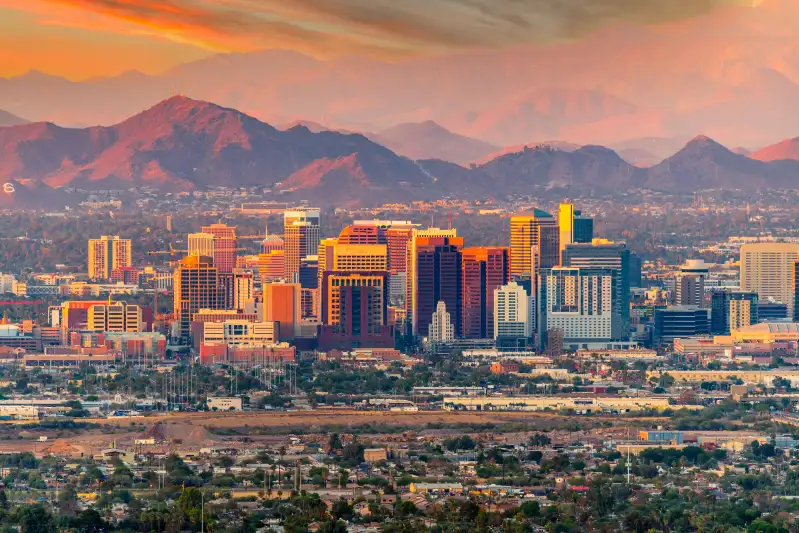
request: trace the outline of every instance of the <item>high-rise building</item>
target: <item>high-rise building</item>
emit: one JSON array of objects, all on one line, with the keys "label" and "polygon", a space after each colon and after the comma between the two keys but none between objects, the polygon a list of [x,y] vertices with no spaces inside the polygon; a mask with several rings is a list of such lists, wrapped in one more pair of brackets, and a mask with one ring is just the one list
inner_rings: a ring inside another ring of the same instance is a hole
[{"label": "high-rise building", "polygon": [[[416,292],[415,287],[417,254],[416,249],[417,243],[423,242],[428,245],[431,241],[423,239],[434,238],[443,243],[445,238],[457,238],[457,234],[455,229],[444,229],[436,228],[418,229],[414,228],[412,231],[412,237],[407,247],[406,262],[405,297],[404,301],[406,314],[406,319],[412,326],[414,332],[416,332],[416,326],[413,315],[413,311],[416,304],[414,298]],[[460,241],[462,247],[462,238]],[[435,309],[432,307],[431,312]]]},{"label": "high-rise building", "polygon": [[480,339],[492,337],[494,332],[494,291],[509,282],[509,249],[502,247],[475,247],[462,249],[462,272],[463,280],[462,285],[463,301],[461,335],[465,338],[476,338]]},{"label": "high-rise building", "polygon": [[717,290],[712,293],[711,320],[711,334],[716,335],[728,335],[732,332],[743,327],[758,324],[758,307],[759,299],[757,293],[726,290]]},{"label": "high-rise building", "polygon": [[704,307],[705,281],[709,275],[709,266],[702,260],[691,259],[686,261],[680,268],[680,270],[675,277],[675,295],[674,299],[675,305],[682,306],[695,306]]},{"label": "high-rise building", "polygon": [[284,250],[284,240],[280,236],[273,234],[269,234],[267,226],[265,229],[265,237],[262,242],[262,246],[261,253],[265,254],[269,254],[272,250]]},{"label": "high-rise building", "polygon": [[[542,272],[539,284],[539,297],[541,313],[540,320],[540,331],[547,334],[553,330],[559,330],[565,343],[579,349],[586,347],[588,343],[624,340],[625,330],[618,304],[614,300],[618,293],[616,286],[620,277],[618,272],[612,269],[596,268],[556,267]],[[545,335],[541,335],[541,341],[545,342]]]},{"label": "high-rise building", "polygon": [[174,311],[176,335],[185,340],[190,339],[190,328],[193,317],[200,309],[221,309],[220,300],[219,272],[211,258],[196,256],[188,256],[181,260],[173,275],[174,301]]},{"label": "high-rise building", "polygon": [[396,305],[403,305],[406,293],[406,284],[408,247],[412,237],[414,228],[418,226],[409,221],[385,220],[364,220],[353,222],[353,227],[372,227],[378,229],[380,237],[377,241],[362,242],[366,244],[386,244],[388,249],[389,286],[390,300]]},{"label": "high-rise building", "polygon": [[439,301],[436,306],[436,310],[431,319],[428,335],[428,339],[431,343],[450,342],[455,339],[455,329],[452,322],[451,315],[447,310],[445,301]]},{"label": "high-rise building", "polygon": [[233,274],[233,309],[245,313],[255,313],[255,308],[254,275],[252,271],[243,269],[234,269]]},{"label": "high-rise building", "polygon": [[297,283],[288,283],[276,282],[263,285],[263,322],[279,322],[280,339],[289,341],[300,335],[301,321],[301,286]]},{"label": "high-rise building", "polygon": [[792,318],[794,311],[794,263],[799,252],[799,243],[760,243],[742,245],[740,251],[740,290],[748,292],[756,292],[761,301],[771,299],[788,305],[788,316]]},{"label": "high-rise building", "polygon": [[236,233],[236,228],[220,223],[202,227],[202,233],[210,234],[214,236],[214,264],[220,273],[231,273],[236,265],[237,240]]},{"label": "high-rise building", "polygon": [[535,208],[532,212],[516,215],[511,218],[510,225],[511,264],[510,271],[512,277],[528,274],[536,276],[540,269],[551,268],[559,264],[560,255],[559,238],[560,230],[554,217],[549,213]]},{"label": "high-rise building", "polygon": [[524,287],[513,281],[494,290],[494,338],[531,338],[535,329],[535,309],[533,297],[528,295]]},{"label": "high-rise building", "polygon": [[142,309],[137,305],[131,304],[127,304],[123,302],[110,303],[93,305],[88,309],[87,320],[87,330],[91,331],[108,332],[116,332],[137,333],[143,331]]},{"label": "high-rise building", "polygon": [[303,318],[318,317],[318,301],[320,297],[319,280],[319,263],[317,255],[309,255],[302,259],[299,272],[299,277],[298,281],[302,288],[302,292],[301,301]]},{"label": "high-rise building", "polygon": [[387,324],[388,289],[387,285],[388,275],[386,270],[372,272],[340,271],[326,271],[323,275],[322,284],[322,326],[320,330],[320,347],[324,349],[336,348],[341,349],[349,349],[361,347],[394,347],[393,328]]},{"label": "high-rise building", "polygon": [[451,314],[456,336],[460,336],[462,323],[462,260],[463,238],[455,237],[453,231],[449,234],[453,236],[436,235],[430,230],[423,230],[433,234],[428,236],[416,236],[411,244],[410,273],[408,280],[408,290],[411,296],[405,301],[410,303],[407,314],[411,322],[414,335],[427,336],[432,316],[439,301],[443,301]]},{"label": "high-rise building", "polygon": [[284,238],[285,264],[285,279],[294,282],[298,281],[300,262],[304,257],[317,254],[320,240],[320,215],[318,209],[309,209],[305,210],[284,211]]},{"label": "high-rise building", "polygon": [[194,233],[188,235],[188,255],[202,256],[214,258],[215,246],[215,235],[208,233]]},{"label": "high-rise building", "polygon": [[[567,245],[564,249],[562,255],[562,267],[575,267],[585,269],[596,268],[613,270],[615,279],[613,286],[616,292],[613,299],[614,305],[614,313],[618,314],[621,318],[623,330],[621,337],[625,338],[629,335],[630,323],[630,293],[631,279],[635,278],[636,274],[634,270],[639,264],[632,261],[632,254],[624,243],[616,243],[604,240],[594,239],[592,243],[575,243]],[[640,270],[636,275],[640,280]]]},{"label": "high-rise building", "polygon": [[285,252],[282,250],[273,250],[266,254],[259,254],[258,259],[258,271],[259,277],[262,283],[269,283],[283,279],[285,274]]},{"label": "high-rise building", "polygon": [[98,239],[90,239],[88,242],[88,274],[90,279],[109,279],[112,270],[128,267],[132,266],[131,253],[131,241],[128,239],[122,239],[118,236],[103,236]]},{"label": "high-rise building", "polygon": [[653,347],[661,346],[673,343],[675,338],[682,338],[707,335],[710,333],[710,310],[692,306],[673,306],[666,308],[654,310]]},{"label": "high-rise building", "polygon": [[587,216],[583,216],[581,211],[575,210],[573,204],[566,203],[560,204],[558,213],[559,243],[561,255],[567,246],[574,243],[591,243],[593,240],[593,219]]}]

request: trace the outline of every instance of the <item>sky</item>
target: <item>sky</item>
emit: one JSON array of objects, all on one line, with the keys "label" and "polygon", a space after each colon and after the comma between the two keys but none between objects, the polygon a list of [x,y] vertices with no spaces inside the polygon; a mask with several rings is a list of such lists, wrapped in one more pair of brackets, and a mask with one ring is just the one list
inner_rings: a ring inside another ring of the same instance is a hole
[{"label": "sky", "polygon": [[531,42],[545,43],[579,39],[604,26],[620,23],[648,25],[688,19],[731,4],[756,5],[762,0],[23,0],[0,0],[0,77],[9,77],[36,70],[77,80],[115,75],[132,69],[155,75],[177,65],[218,53],[245,52],[267,49],[288,49],[318,57],[354,54],[394,61],[408,58],[474,48],[498,48]]}]

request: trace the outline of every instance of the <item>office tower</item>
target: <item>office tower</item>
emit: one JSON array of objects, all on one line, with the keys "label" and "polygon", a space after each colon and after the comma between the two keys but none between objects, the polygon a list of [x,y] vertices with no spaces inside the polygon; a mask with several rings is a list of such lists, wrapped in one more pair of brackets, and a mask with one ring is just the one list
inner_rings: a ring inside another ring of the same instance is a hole
[{"label": "office tower", "polygon": [[109,303],[92,305],[88,310],[87,319],[87,330],[91,331],[108,332],[139,332],[143,331],[142,309],[137,305],[121,302]]},{"label": "office tower", "polygon": [[711,319],[711,334],[716,335],[727,335],[740,328],[758,323],[758,307],[759,299],[757,293],[726,290],[717,290],[712,292]]},{"label": "office tower", "polygon": [[598,268],[556,267],[549,270],[542,271],[539,292],[541,314],[540,318],[542,333],[558,330],[562,333],[564,341],[579,349],[585,347],[579,343],[603,342],[624,340],[625,328],[618,303],[614,301],[618,294],[617,285],[619,278],[618,270]]},{"label": "office tower", "polygon": [[799,250],[799,243],[762,243],[758,244],[745,244],[740,247],[740,290],[748,292],[756,292],[761,301],[771,299],[788,305],[788,317],[794,317],[794,266]]},{"label": "office tower", "polygon": [[240,312],[247,313],[255,313],[255,307],[254,275],[252,271],[241,269],[234,269],[233,274],[233,304],[232,308]]},{"label": "office tower", "polygon": [[433,313],[429,328],[428,339],[431,343],[444,342],[452,342],[455,338],[455,329],[452,323],[451,316],[447,309],[445,301],[439,301],[436,306],[436,311]]},{"label": "office tower", "polygon": [[131,255],[131,241],[128,239],[122,239],[118,236],[103,236],[99,239],[90,239],[88,242],[88,274],[90,279],[109,279],[112,270],[128,267],[132,266]]},{"label": "office tower", "polygon": [[274,282],[283,279],[285,274],[285,252],[282,250],[273,250],[267,254],[259,254],[258,259],[258,268],[259,278],[262,283]]},{"label": "office tower", "polygon": [[208,233],[194,233],[188,235],[188,255],[202,256],[214,258],[215,250],[215,235]]},{"label": "office tower", "polygon": [[202,309],[219,309],[223,308],[220,304],[219,271],[209,257],[189,256],[181,260],[173,275],[175,328],[177,336],[185,340],[189,340],[191,323],[195,313]]},{"label": "office tower", "polygon": [[298,281],[300,261],[304,257],[317,254],[320,240],[320,215],[318,209],[288,211],[284,212],[284,246],[286,266],[285,276],[287,280],[294,282]]},{"label": "office tower", "polygon": [[[416,328],[413,313],[416,304],[414,299],[415,291],[416,268],[417,256],[416,247],[418,243],[431,244],[430,239],[435,239],[435,242],[444,243],[446,238],[457,239],[457,234],[455,229],[445,229],[435,228],[419,229],[413,228],[411,239],[407,246],[406,263],[405,292],[404,306],[406,313],[406,319],[411,325],[415,334]],[[430,309],[431,314],[434,311],[435,301]],[[463,239],[459,239],[460,246],[463,246]]]},{"label": "office tower", "polygon": [[566,203],[560,204],[558,214],[559,244],[561,255],[567,245],[575,243],[591,243],[593,239],[593,219],[587,216],[583,216],[581,211],[575,210],[573,204]]},{"label": "office tower", "polygon": [[261,245],[262,248],[261,251],[264,254],[268,254],[274,250],[284,250],[284,240],[280,236],[273,234],[269,234],[268,227],[265,227],[265,237]]},{"label": "office tower", "polygon": [[[591,243],[575,243],[567,245],[564,249],[562,255],[562,266],[567,267],[608,269],[613,271],[615,280],[613,286],[616,292],[613,299],[614,305],[614,312],[621,317],[623,330],[622,337],[628,338],[630,326],[630,280],[636,276],[634,270],[637,264],[632,262],[632,255],[625,243],[616,243],[609,241],[596,239]],[[640,270],[636,275],[640,280]]]},{"label": "office tower", "polygon": [[702,259],[697,260],[687,260],[680,268],[680,270],[675,277],[675,295],[674,299],[675,305],[682,306],[695,306],[704,307],[705,281],[709,275],[709,269]]},{"label": "office tower", "polygon": [[[759,300],[758,306],[758,322],[763,323],[779,321],[784,321],[788,319],[788,309],[787,304],[766,300]],[[796,322],[795,318],[793,321]]]},{"label": "office tower", "polygon": [[559,264],[560,255],[559,242],[559,234],[560,230],[554,217],[545,211],[536,209],[529,213],[520,214],[511,217],[510,239],[511,251],[511,265],[510,270],[511,276],[530,274],[535,277],[540,269],[553,267]]},{"label": "office tower", "polygon": [[794,306],[793,309],[793,317],[792,315],[793,322],[799,322],[799,305],[797,305],[799,297],[799,258],[793,262],[793,277],[792,281],[793,295],[792,301]]},{"label": "office tower", "polygon": [[299,272],[299,282],[302,288],[301,303],[302,311],[301,313],[303,318],[318,317],[318,300],[320,296],[319,283],[319,271],[318,256],[314,255],[309,255],[302,259]]},{"label": "office tower", "polygon": [[219,273],[231,273],[236,265],[237,240],[236,233],[236,228],[222,223],[218,223],[202,227],[202,233],[210,234],[214,236],[214,264],[218,269]]},{"label": "office tower", "polygon": [[672,344],[675,338],[683,338],[706,335],[710,334],[710,310],[700,308],[696,306],[674,306],[663,309],[654,309],[653,347]]},{"label": "office tower", "polygon": [[322,311],[319,343],[322,349],[350,349],[360,347],[393,347],[394,341],[393,328],[387,324],[388,283],[388,272],[384,270],[372,272],[326,271],[322,276]]},{"label": "office tower", "polygon": [[531,338],[535,329],[535,309],[533,297],[528,294],[524,287],[513,281],[494,290],[494,338]]},{"label": "office tower", "polygon": [[475,338],[480,339],[492,337],[494,332],[494,291],[499,287],[509,283],[509,249],[502,247],[476,247],[462,249],[462,285],[463,301],[461,335],[465,338]]},{"label": "office tower", "polygon": [[410,297],[406,300],[410,303],[408,314],[411,321],[412,330],[415,335],[428,336],[429,326],[438,303],[442,300],[451,314],[456,336],[460,336],[462,323],[462,260],[463,238],[452,236],[416,236],[411,244],[410,276],[408,286]]},{"label": "office tower", "polygon": [[301,319],[301,286],[297,283],[290,283],[276,282],[263,285],[263,296],[264,322],[280,322],[280,339],[290,341],[300,335]]}]

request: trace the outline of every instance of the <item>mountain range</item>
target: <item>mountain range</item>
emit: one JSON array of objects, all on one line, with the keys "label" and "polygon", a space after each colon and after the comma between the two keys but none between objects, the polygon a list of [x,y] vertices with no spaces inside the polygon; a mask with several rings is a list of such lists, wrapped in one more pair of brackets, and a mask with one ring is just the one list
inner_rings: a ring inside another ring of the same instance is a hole
[{"label": "mountain range", "polygon": [[[799,123],[799,41],[799,4],[793,0],[759,0],[753,3],[733,2],[691,19],[649,26],[615,23],[578,40],[465,51],[391,61],[344,55],[323,60],[284,50],[218,55],[176,67],[155,76],[132,71],[117,76],[74,81],[37,72],[0,80],[0,108],[27,119],[75,127],[112,125],[177,93],[236,109],[272,125],[310,120],[326,129],[381,133],[398,125],[432,121],[455,134],[476,139],[497,147],[539,144],[550,138],[581,144],[614,147],[631,139],[680,138],[687,140],[700,131],[728,146],[762,147],[796,135],[795,124]],[[641,165],[655,162],[648,154],[627,155]],[[629,148],[660,155],[640,144]],[[409,151],[412,157],[428,155]]]},{"label": "mountain range", "polygon": [[[433,123],[412,124],[368,136],[319,128],[315,132],[300,123],[281,130],[238,111],[176,95],[111,127],[65,128],[49,123],[32,123],[0,128],[0,181],[12,183],[19,206],[35,206],[50,199],[52,190],[66,187],[92,190],[148,187],[167,192],[201,189],[211,186],[263,187],[273,196],[290,201],[306,200],[319,205],[357,206],[440,198],[446,196],[473,199],[531,193],[533,187],[559,187],[603,191],[643,188],[690,193],[697,190],[726,188],[750,191],[765,187],[786,188],[799,185],[799,138],[758,151],[750,157],[735,152],[704,135],[692,139],[672,155],[650,168],[635,167],[610,148],[594,145],[545,144],[498,152],[484,161],[464,164],[439,158],[423,159],[436,142],[449,146],[454,159],[464,161],[496,147],[451,133]],[[398,154],[382,144],[400,148],[412,157]],[[7,197],[0,206],[9,207]]]},{"label": "mountain range", "polygon": [[19,125],[29,123],[25,120],[1,109],[0,110],[0,127],[11,126]]}]

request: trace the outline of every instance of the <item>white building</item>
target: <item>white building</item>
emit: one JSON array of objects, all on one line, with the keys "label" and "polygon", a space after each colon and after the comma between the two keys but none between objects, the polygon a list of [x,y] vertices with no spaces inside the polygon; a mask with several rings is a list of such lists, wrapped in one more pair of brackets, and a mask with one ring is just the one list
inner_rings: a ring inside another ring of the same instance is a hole
[{"label": "white building", "polygon": [[494,338],[503,337],[531,337],[535,328],[534,298],[528,295],[525,289],[514,281],[494,290]]},{"label": "white building", "polygon": [[570,267],[556,267],[547,275],[543,289],[546,293],[542,311],[546,316],[546,331],[561,330],[565,343],[584,342],[609,341],[618,336],[623,325],[620,317],[613,313],[613,271],[606,269],[585,269]]},{"label": "white building", "polygon": [[14,287],[17,281],[14,275],[10,274],[6,274],[0,273],[0,294],[10,293],[14,292]]},{"label": "white building", "polygon": [[242,410],[242,399],[234,397],[208,397],[206,401],[209,410],[224,411],[238,410],[238,411]]},{"label": "white building", "polygon": [[263,346],[277,343],[279,339],[279,329],[275,322],[253,322],[246,320],[229,320],[222,322],[202,322],[203,334],[201,342],[225,344],[229,346]]},{"label": "white building", "polygon": [[188,235],[188,251],[189,255],[212,257],[214,257],[215,247],[215,235],[208,233],[194,233]]},{"label": "white building", "polygon": [[740,286],[742,291],[757,292],[761,301],[770,298],[788,305],[788,317],[793,316],[794,302],[793,285],[794,263],[799,252],[799,243],[759,243],[741,245],[740,268]]},{"label": "white building", "polygon": [[454,327],[451,321],[450,313],[446,309],[446,305],[443,301],[439,301],[437,305],[436,311],[432,316],[432,320],[429,329],[429,342],[450,342],[454,340]]}]

